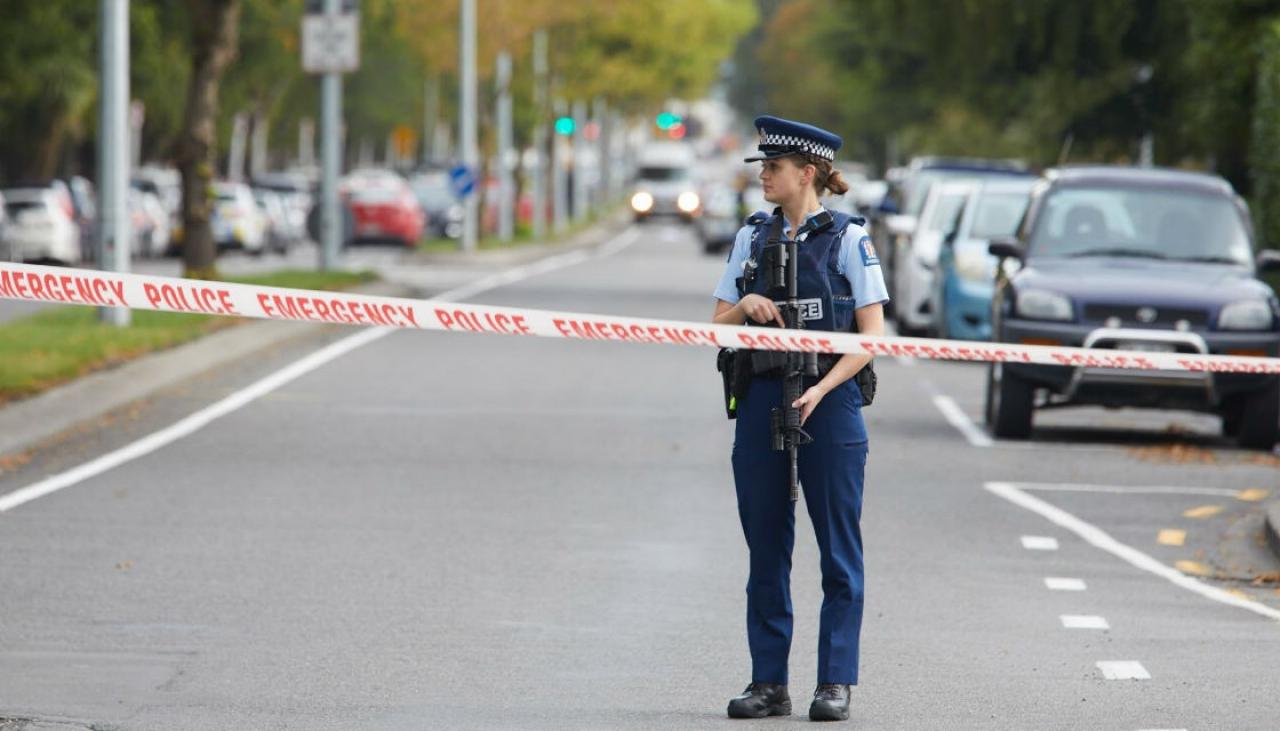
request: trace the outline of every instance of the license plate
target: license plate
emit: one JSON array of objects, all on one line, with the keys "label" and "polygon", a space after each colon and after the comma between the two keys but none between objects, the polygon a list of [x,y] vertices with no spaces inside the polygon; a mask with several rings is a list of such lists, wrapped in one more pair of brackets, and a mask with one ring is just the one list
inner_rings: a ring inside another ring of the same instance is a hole
[{"label": "license plate", "polygon": [[1123,342],[1117,342],[1117,349],[1122,350],[1146,352],[1175,352],[1176,348],[1173,344],[1161,342],[1143,341],[1127,341]]}]

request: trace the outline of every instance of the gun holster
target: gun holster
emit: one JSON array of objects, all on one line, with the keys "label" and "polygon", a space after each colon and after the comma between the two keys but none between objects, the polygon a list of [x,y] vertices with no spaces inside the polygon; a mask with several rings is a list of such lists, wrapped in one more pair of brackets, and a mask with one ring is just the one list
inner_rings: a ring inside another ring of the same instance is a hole
[{"label": "gun holster", "polygon": [[854,380],[861,394],[863,408],[871,405],[875,397],[878,380],[872,362],[870,362],[855,374]]},{"label": "gun holster", "polygon": [[737,367],[738,361],[735,350],[730,348],[721,348],[717,355],[716,366],[721,375],[723,387],[723,394],[727,418],[736,419],[736,395],[735,391]]}]

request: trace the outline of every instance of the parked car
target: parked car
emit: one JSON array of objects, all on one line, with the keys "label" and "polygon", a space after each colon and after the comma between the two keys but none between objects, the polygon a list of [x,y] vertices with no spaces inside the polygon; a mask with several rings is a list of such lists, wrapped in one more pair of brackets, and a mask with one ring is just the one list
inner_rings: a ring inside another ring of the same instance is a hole
[{"label": "parked car", "polygon": [[976,158],[921,156],[912,159],[908,167],[891,169],[885,176],[890,184],[888,194],[882,199],[879,210],[874,212],[872,238],[880,259],[891,298],[888,311],[891,315],[898,307],[899,294],[894,291],[895,270],[906,257],[921,211],[926,201],[930,187],[937,181],[989,177],[1033,177],[1022,161]]},{"label": "parked car", "polygon": [[286,210],[290,235],[297,241],[303,240],[307,235],[307,218],[315,200],[311,179],[302,172],[279,171],[267,173],[253,178],[252,185],[255,189],[264,189],[273,191],[281,196]]},{"label": "parked car", "polygon": [[252,191],[254,199],[260,210],[267,220],[267,248],[285,255],[292,245],[306,235],[296,230],[292,219],[285,203],[284,196],[271,189],[254,187]]},{"label": "parked car", "polygon": [[990,311],[997,261],[987,250],[993,238],[1013,236],[1029,202],[1034,179],[1007,179],[991,178],[974,184],[957,225],[944,237],[933,281],[931,300],[934,333],[943,338],[986,341],[991,337]]},{"label": "parked car", "polygon": [[421,239],[427,223],[425,215],[407,182],[397,174],[386,171],[357,171],[342,182],[341,193],[354,216],[354,240],[359,241],[394,240],[408,247],[415,247]]},{"label": "parked car", "polygon": [[[1134,350],[1268,356],[1280,355],[1280,299],[1256,274],[1280,267],[1280,256],[1268,250],[1256,255],[1247,206],[1219,176],[1168,170],[1085,166],[1050,171],[1035,189],[1016,238],[996,238],[989,247],[993,255],[1023,262],[1013,275],[1000,274],[993,297],[993,341]],[[1245,447],[1271,450],[1280,431],[1280,377],[1271,375],[1127,370],[1006,363],[989,368],[986,413],[996,436],[1024,439],[1031,433],[1034,409],[1078,404],[1197,410],[1221,415],[1224,432]]]},{"label": "parked car", "polygon": [[692,222],[701,211],[702,205],[693,174],[695,159],[693,148],[688,144],[676,142],[653,142],[641,149],[636,181],[630,202],[636,221],[642,221],[652,216],[678,217],[687,222]]},{"label": "parked car", "polygon": [[904,335],[923,335],[931,333],[934,320],[931,297],[936,269],[944,238],[956,228],[965,207],[978,185],[977,180],[948,180],[933,183],[929,190],[907,246],[899,250],[897,265],[892,270],[890,286],[896,300],[894,318],[898,331]]},{"label": "parked car", "polygon": [[266,247],[269,223],[257,204],[248,185],[230,182],[215,182],[213,188],[215,197],[212,216],[210,221],[215,243],[219,248],[238,248],[254,255],[261,255]]},{"label": "parked car", "polygon": [[141,257],[161,257],[170,249],[172,234],[172,222],[169,214],[160,200],[155,194],[131,186],[128,197],[128,203],[133,229],[134,244],[132,250],[135,255]]},{"label": "parked car", "polygon": [[79,228],[68,211],[71,202],[53,188],[18,188],[3,191],[5,213],[8,222],[4,229],[4,247],[14,261],[53,261],[66,264],[79,262],[81,253]]},{"label": "parked car", "polygon": [[410,179],[410,185],[419,204],[426,214],[429,225],[428,235],[435,238],[445,238],[458,239],[462,234],[465,211],[461,203],[454,195],[450,183],[448,173],[443,171],[429,171],[416,174]]}]

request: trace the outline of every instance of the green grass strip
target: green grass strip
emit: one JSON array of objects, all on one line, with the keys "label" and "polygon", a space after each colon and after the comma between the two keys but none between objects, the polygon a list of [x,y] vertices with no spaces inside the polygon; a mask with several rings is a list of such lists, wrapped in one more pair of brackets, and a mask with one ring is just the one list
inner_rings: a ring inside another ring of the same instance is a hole
[{"label": "green grass strip", "polygon": [[[129,327],[119,328],[99,323],[96,307],[58,305],[26,317],[0,324],[0,402],[27,397],[94,371],[120,364],[148,353],[173,347],[242,321],[240,318],[134,310]],[[262,275],[228,278],[229,281],[267,286],[315,290],[338,290],[350,288],[377,278],[373,272],[324,272],[288,270]]]}]

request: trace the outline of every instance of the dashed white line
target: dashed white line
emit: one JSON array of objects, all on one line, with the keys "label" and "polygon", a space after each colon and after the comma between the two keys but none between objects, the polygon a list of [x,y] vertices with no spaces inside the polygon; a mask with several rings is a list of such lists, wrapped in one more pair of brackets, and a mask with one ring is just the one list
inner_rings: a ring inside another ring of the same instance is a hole
[{"label": "dashed white line", "polygon": [[[0,495],[0,513],[86,480],[158,450],[198,430],[217,419],[238,410],[259,398],[307,374],[345,354],[395,332],[395,328],[371,328],[346,337],[306,356],[244,388],[192,414],[169,426],[79,466],[52,476],[4,495]],[[635,241],[638,234],[633,227],[616,238],[626,243],[610,242],[610,246],[595,252],[579,250],[504,271],[429,298],[435,300],[460,300],[491,289],[564,267],[580,263],[594,256],[606,256],[616,253]]]},{"label": "dashed white line", "polygon": [[1109,624],[1105,618],[1095,615],[1061,615],[1060,620],[1064,628],[1069,629],[1088,629],[1105,630],[1110,629]]},{"label": "dashed white line", "polygon": [[935,394],[932,398],[935,405],[947,420],[975,447],[990,447],[994,444],[992,438],[973,422],[950,396]]},{"label": "dashed white line", "polygon": [[1056,591],[1086,591],[1086,584],[1084,580],[1076,578],[1049,577],[1044,579],[1045,584],[1048,589]]},{"label": "dashed white line", "polygon": [[1021,536],[1021,542],[1023,547],[1028,550],[1053,551],[1058,550],[1059,546],[1057,539],[1052,537],[1038,536]]},{"label": "dashed white line", "polygon": [[1151,679],[1151,675],[1139,661],[1098,661],[1096,665],[1106,680],[1146,680]]},{"label": "dashed white line", "polygon": [[[1071,531],[1092,545],[1116,556],[1138,568],[1161,577],[1180,587],[1196,593],[1206,598],[1225,604],[1248,610],[1273,620],[1280,620],[1280,611],[1247,598],[1235,595],[1165,565],[1148,555],[1116,540],[1105,532],[1065,511],[1023,491],[1012,483],[991,482],[984,485],[987,490],[1017,505],[1040,515],[1055,524]],[[1028,537],[1023,537],[1024,546]]]}]

